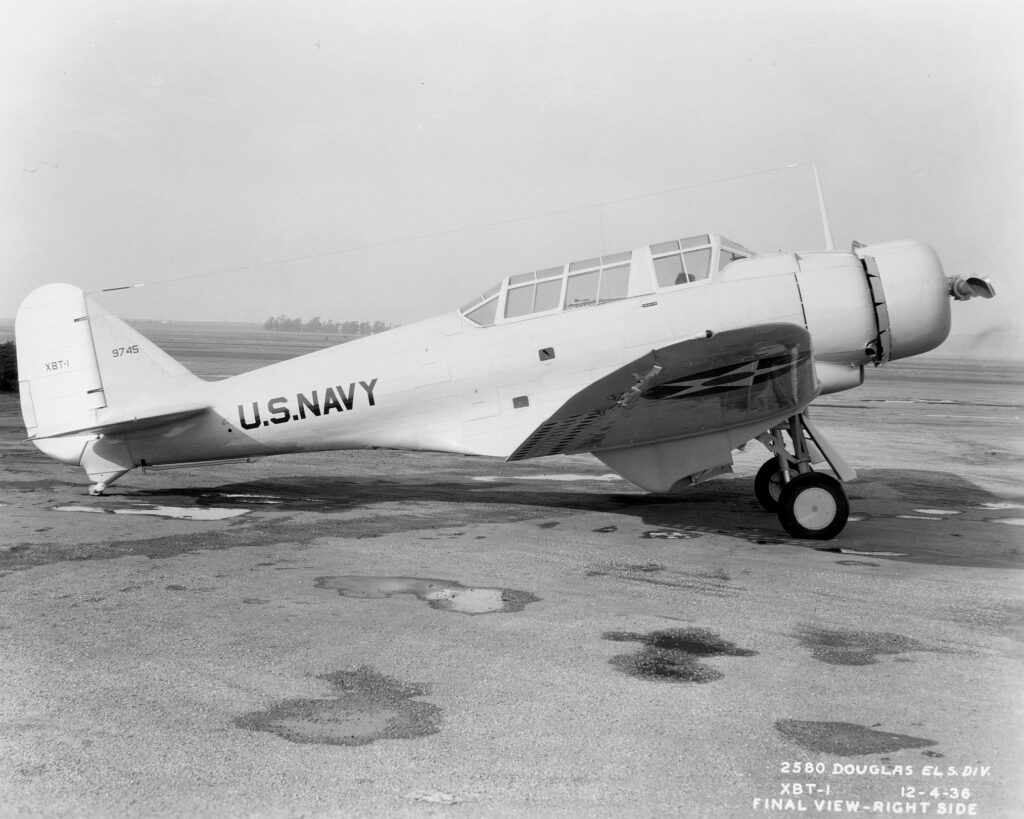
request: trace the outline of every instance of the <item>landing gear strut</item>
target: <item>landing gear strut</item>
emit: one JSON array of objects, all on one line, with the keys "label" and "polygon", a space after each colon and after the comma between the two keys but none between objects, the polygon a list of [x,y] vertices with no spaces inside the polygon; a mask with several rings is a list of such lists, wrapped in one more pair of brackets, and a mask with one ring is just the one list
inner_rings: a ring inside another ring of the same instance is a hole
[{"label": "landing gear strut", "polygon": [[[849,504],[841,482],[830,475],[813,472],[812,462],[827,461],[842,480],[851,480],[857,475],[828,444],[802,413],[790,417],[785,424],[773,428],[757,438],[774,456],[761,466],[755,479],[755,495],[764,509],[777,514],[784,529],[795,538],[827,540],[839,534],[846,525],[849,515]],[[792,453],[787,448],[783,434],[788,435],[792,448]]]}]

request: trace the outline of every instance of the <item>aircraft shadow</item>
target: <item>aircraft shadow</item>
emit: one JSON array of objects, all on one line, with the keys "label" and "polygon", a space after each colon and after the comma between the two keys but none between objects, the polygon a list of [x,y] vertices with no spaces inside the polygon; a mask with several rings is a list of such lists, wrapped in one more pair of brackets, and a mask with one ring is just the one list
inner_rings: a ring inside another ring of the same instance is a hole
[{"label": "aircraft shadow", "polygon": [[874,553],[885,558],[965,566],[1024,567],[1019,553],[1016,526],[998,525],[1015,513],[998,510],[1014,506],[1008,499],[985,490],[956,474],[909,470],[862,470],[859,481],[848,485],[852,521],[838,539],[826,542],[794,540],[782,529],[775,515],[764,511],[754,498],[752,478],[717,479],[672,496],[606,491],[582,475],[579,485],[498,476],[485,482],[440,475],[441,481],[416,473],[361,480],[320,474],[256,480],[210,487],[124,492],[123,496],[160,504],[181,503],[185,498],[199,506],[260,508],[278,513],[301,512],[345,513],[347,534],[372,537],[389,532],[532,520],[553,528],[560,523],[559,513],[584,512],[603,513],[626,520],[608,522],[622,530],[631,518],[656,531],[646,536],[684,538],[704,533],[724,534],[760,545],[789,544],[817,550]]}]

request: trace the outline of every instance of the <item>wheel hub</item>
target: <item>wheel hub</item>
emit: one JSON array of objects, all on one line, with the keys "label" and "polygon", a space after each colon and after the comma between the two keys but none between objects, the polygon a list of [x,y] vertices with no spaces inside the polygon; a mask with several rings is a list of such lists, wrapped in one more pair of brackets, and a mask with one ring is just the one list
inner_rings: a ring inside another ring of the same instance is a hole
[{"label": "wheel hub", "polygon": [[835,518],[837,513],[837,505],[833,496],[823,488],[812,487],[806,489],[799,494],[793,505],[794,516],[801,525],[808,529],[822,529],[829,525]]}]

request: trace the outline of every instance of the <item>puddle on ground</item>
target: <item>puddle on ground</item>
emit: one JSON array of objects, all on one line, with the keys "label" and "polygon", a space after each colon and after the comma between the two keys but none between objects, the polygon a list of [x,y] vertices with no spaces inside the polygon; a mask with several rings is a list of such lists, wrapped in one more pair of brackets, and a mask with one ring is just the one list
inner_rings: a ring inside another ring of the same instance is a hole
[{"label": "puddle on ground", "polygon": [[160,506],[128,508],[109,508],[81,505],[56,506],[55,511],[62,511],[125,515],[145,515],[190,520],[201,520],[205,521],[226,519],[248,514],[250,510],[246,509]]},{"label": "puddle on ground", "polygon": [[1024,518],[1003,518],[993,520],[993,522],[1002,524],[1007,525],[1020,526],[1024,526]]},{"label": "puddle on ground", "polygon": [[514,480],[521,481],[541,481],[564,482],[595,481],[605,482],[610,481],[624,481],[618,474],[609,473],[600,475],[566,474],[536,474],[532,475],[526,474],[520,475],[492,476],[472,476],[472,480],[480,482],[501,482]]},{"label": "puddle on ground", "polygon": [[837,756],[849,756],[888,753],[905,749],[933,746],[939,743],[929,739],[875,730],[861,725],[841,722],[820,722],[796,720],[780,720],[775,723],[775,729],[785,737],[812,752],[829,754]]},{"label": "puddle on ground", "polygon": [[914,512],[922,515],[937,516],[952,516],[961,514],[961,512],[954,510],[932,509],[913,509]]},{"label": "puddle on ground", "polygon": [[817,547],[817,551],[837,553],[840,554],[873,557],[896,557],[907,556],[906,553],[882,551],[858,550],[826,546],[828,547]]},{"label": "puddle on ground", "polygon": [[987,510],[999,510],[1024,509],[1024,504],[1008,502],[987,502],[982,504],[979,508]]},{"label": "puddle on ground", "polygon": [[404,798],[427,803],[443,805],[452,805],[459,804],[468,800],[456,795],[445,792],[430,790],[420,790],[411,792],[404,795]]},{"label": "puddle on ground", "polygon": [[586,577],[608,577],[621,580],[674,588],[722,597],[736,594],[743,590],[742,587],[730,585],[731,576],[722,569],[669,570],[667,566],[655,562],[633,563],[606,562],[586,571]]},{"label": "puddle on ground", "polygon": [[877,655],[897,655],[911,652],[930,651],[935,650],[915,639],[892,633],[843,630],[806,626],[801,626],[796,635],[802,646],[811,650],[812,657],[821,662],[836,665],[861,666],[878,663]]},{"label": "puddle on ground", "polygon": [[682,682],[707,683],[720,679],[724,676],[721,671],[709,665],[699,662],[699,658],[715,656],[753,656],[758,652],[739,648],[708,630],[697,628],[653,631],[647,634],[624,632],[605,632],[603,639],[619,642],[640,642],[644,647],[633,654],[615,655],[609,662],[627,674],[646,679]]},{"label": "puddle on ground", "polygon": [[539,602],[539,598],[527,592],[511,589],[483,587],[466,587],[456,581],[426,578],[361,576],[320,576],[316,580],[316,588],[336,590],[340,596],[355,598],[384,598],[396,595],[410,594],[428,603],[432,608],[471,615],[521,611],[528,603]]},{"label": "puddle on ground", "polygon": [[617,575],[630,575],[636,573],[653,573],[665,571],[667,566],[658,563],[648,562],[649,563],[635,564],[613,563],[604,564],[601,568],[586,571],[586,576],[606,576],[610,574]]},{"label": "puddle on ground", "polygon": [[880,564],[868,561],[856,560],[840,560],[836,561],[836,565],[857,566],[879,567]]},{"label": "puddle on ground", "polygon": [[235,719],[235,726],[249,730],[271,732],[291,742],[343,746],[361,746],[383,739],[412,739],[436,733],[440,730],[441,710],[438,706],[412,699],[430,694],[427,686],[395,680],[366,666],[352,672],[335,672],[319,677],[334,689],[334,696],[321,699],[302,698],[285,700],[265,710],[249,712]]},{"label": "puddle on ground", "polygon": [[228,498],[254,504],[283,504],[284,500],[276,496],[247,493],[216,493],[216,497],[224,498]]},{"label": "puddle on ground", "polygon": [[639,536],[643,539],[690,539],[698,537],[697,533],[668,529],[654,530],[646,531]]}]

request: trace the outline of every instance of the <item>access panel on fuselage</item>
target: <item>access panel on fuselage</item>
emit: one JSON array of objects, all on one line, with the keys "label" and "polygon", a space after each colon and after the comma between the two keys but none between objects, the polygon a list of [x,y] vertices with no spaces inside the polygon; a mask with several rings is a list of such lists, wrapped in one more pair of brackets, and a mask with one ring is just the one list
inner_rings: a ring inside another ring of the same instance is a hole
[{"label": "access panel on fuselage", "polygon": [[839,252],[820,252],[799,255],[798,279],[808,324],[814,342],[816,358],[824,361],[833,360],[842,362],[865,363],[865,347],[878,336],[879,331],[866,274],[859,259],[853,253]]},{"label": "access panel on fuselage", "polygon": [[714,299],[718,320],[718,330],[729,330],[769,323],[783,323],[807,327],[797,277],[798,263],[795,254],[773,254],[735,261],[723,270],[712,284],[715,290]]}]

